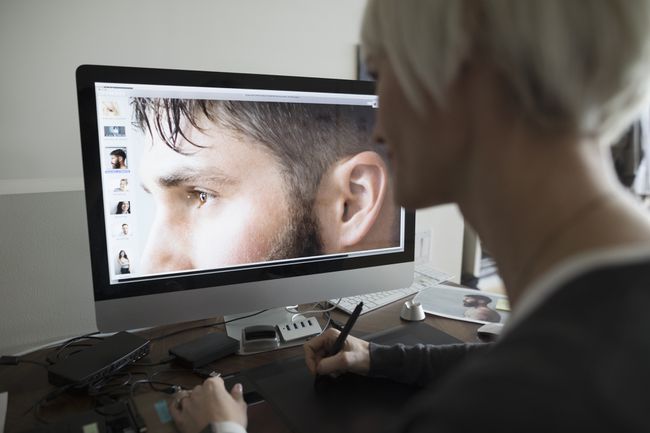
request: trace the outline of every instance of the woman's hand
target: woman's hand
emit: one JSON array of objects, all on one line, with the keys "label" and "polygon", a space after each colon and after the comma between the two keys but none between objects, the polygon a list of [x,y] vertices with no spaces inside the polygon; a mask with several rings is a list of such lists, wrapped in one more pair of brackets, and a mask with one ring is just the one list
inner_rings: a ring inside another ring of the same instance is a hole
[{"label": "woman's hand", "polygon": [[247,424],[247,406],[243,397],[243,390],[241,384],[236,384],[229,393],[225,388],[223,380],[217,376],[206,380],[203,384],[196,387],[191,391],[180,391],[169,404],[171,414],[179,431],[183,433],[198,433],[210,423],[229,421],[235,422],[246,428]]},{"label": "woman's hand", "polygon": [[334,344],[340,332],[333,329],[328,329],[323,334],[308,341],[304,345],[306,364],[313,375],[337,375],[348,372],[364,375],[368,373],[370,365],[369,347],[369,343],[365,341],[349,335],[346,340],[342,349],[338,354],[327,357],[328,352]]}]

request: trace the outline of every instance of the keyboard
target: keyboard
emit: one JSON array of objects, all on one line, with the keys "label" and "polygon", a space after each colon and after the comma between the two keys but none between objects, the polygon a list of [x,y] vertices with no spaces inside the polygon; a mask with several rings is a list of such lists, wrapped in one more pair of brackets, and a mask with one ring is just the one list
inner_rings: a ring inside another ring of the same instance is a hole
[{"label": "keyboard", "polygon": [[338,299],[333,299],[329,301],[334,306],[350,315],[360,301],[364,303],[360,314],[362,315],[419,292],[422,289],[436,285],[449,279],[451,276],[443,272],[438,271],[426,264],[415,266],[414,281],[410,287],[396,289],[349,297],[341,298],[340,302],[336,305]]},{"label": "keyboard", "polygon": [[[342,298],[337,308],[350,315],[360,301],[364,303],[362,308],[361,315],[377,309],[394,302],[419,292],[420,288],[411,287],[406,288],[402,288],[386,291]],[[336,304],[337,300],[330,300],[331,304]]]}]

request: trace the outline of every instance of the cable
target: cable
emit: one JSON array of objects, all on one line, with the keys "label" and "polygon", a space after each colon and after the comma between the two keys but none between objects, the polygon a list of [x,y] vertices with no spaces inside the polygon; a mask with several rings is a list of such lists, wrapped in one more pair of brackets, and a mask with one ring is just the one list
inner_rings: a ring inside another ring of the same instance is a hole
[{"label": "cable", "polygon": [[71,388],[73,388],[71,384],[63,386],[59,387],[51,391],[26,410],[23,414],[23,416],[28,414],[29,412],[34,411],[34,415],[36,419],[40,422],[45,424],[49,424],[51,422],[40,415],[40,410],[43,403],[47,403],[57,398],[66,391]]},{"label": "cable", "polygon": [[98,331],[92,333],[72,338],[63,343],[62,345],[57,348],[57,352],[63,350],[69,346],[76,341],[87,339],[101,340],[105,339],[102,337],[98,337],[94,336],[94,335],[100,332]]},{"label": "cable", "polygon": [[332,304],[332,308],[331,308],[326,311],[332,311],[337,307],[338,307],[343,298],[338,298],[337,302],[334,304]]},{"label": "cable", "polygon": [[43,367],[47,369],[49,367],[48,364],[47,364],[43,362],[32,360],[21,359],[20,358],[19,363],[25,363],[37,365]]},{"label": "cable", "polygon": [[[199,325],[175,331],[151,338],[150,341],[157,341],[176,335],[193,330],[214,327],[234,322],[240,320],[256,316],[269,310],[265,309],[255,313],[237,318],[215,323]],[[337,307],[343,298],[339,298],[337,302],[331,307],[326,309],[310,310],[302,312],[292,311],[289,309],[293,307],[285,307],[286,311],[293,313],[296,313],[296,315],[313,313],[321,313],[331,311]],[[320,302],[312,305],[311,309],[320,304]]]},{"label": "cable", "polygon": [[[71,344],[67,345],[64,350],[61,348],[51,353],[46,356],[46,360],[49,365],[52,365],[61,360],[61,357],[65,349],[81,347],[89,347],[93,344],[79,343]],[[73,353],[66,353],[64,359],[69,357]],[[54,357],[54,359],[51,358]]]},{"label": "cable", "polygon": [[[139,380],[132,383],[131,385],[129,394],[132,399],[134,395],[135,389],[138,385],[145,384],[149,384],[151,388],[155,391],[164,393],[171,394],[178,391],[178,390],[189,389],[182,386],[171,383],[151,380],[147,379]],[[163,385],[168,388],[160,389],[156,388],[154,385]]]},{"label": "cable", "polygon": [[[115,399],[119,399],[124,395],[129,393],[128,387],[132,384],[135,376],[143,376],[147,379],[150,379],[148,372],[138,371],[134,372],[113,372],[108,376],[88,385],[87,394],[97,400],[107,396]],[[126,380],[124,380],[119,383],[112,383],[117,379],[121,377],[126,377]]]},{"label": "cable", "polygon": [[[53,353],[47,355],[46,360],[50,365],[54,364],[60,360],[61,354],[65,349],[72,347],[88,347],[92,345],[87,343],[75,343],[81,340],[103,340],[103,338],[95,336],[99,331],[94,332],[71,338],[63,342],[60,346],[56,347]],[[51,358],[52,354],[55,358],[53,361]],[[69,352],[66,357],[72,355]]]},{"label": "cable", "polygon": [[[94,398],[95,402],[99,402],[103,398],[109,397],[116,399],[123,398],[124,393],[133,398],[137,386],[144,384],[148,384],[152,390],[169,394],[188,388],[183,386],[172,383],[152,380],[156,375],[173,372],[170,370],[162,370],[152,374],[145,372],[115,372],[108,376],[88,385],[88,395]],[[36,419],[43,424],[50,424],[52,421],[44,417],[41,412],[42,408],[68,390],[74,388],[74,384],[69,384],[54,389],[41,398],[25,411],[23,416],[33,411]],[[136,375],[142,375],[147,378],[134,380]],[[125,378],[118,383],[111,384],[114,380],[124,377]],[[192,372],[184,369],[175,371]],[[95,411],[100,414],[99,408],[95,407]]]},{"label": "cable", "polygon": [[269,309],[265,309],[255,313],[245,316],[216,323],[199,325],[175,331],[155,337],[151,338],[150,341],[157,341],[192,330],[213,327],[223,325],[240,320],[256,316],[265,312]]},{"label": "cable", "polygon": [[324,313],[327,319],[327,321],[325,325],[322,329],[320,333],[317,335],[320,335],[327,330],[330,325],[332,322],[330,311],[325,311],[325,313]]},{"label": "cable", "polygon": [[325,301],[314,303],[308,310],[300,312],[297,309],[298,306],[291,306],[285,307],[285,311],[290,313],[294,313],[291,319],[292,322],[296,320],[297,317],[307,314],[327,313],[334,310],[341,302],[342,298],[339,298],[337,302],[330,307],[326,308],[314,309],[315,307],[329,301]]},{"label": "cable", "polygon": [[163,365],[168,364],[172,362],[176,359],[176,356],[171,355],[167,357],[160,360],[160,361],[148,363],[146,362],[138,362],[131,364],[133,366],[150,367]]},{"label": "cable", "polygon": [[148,379],[152,380],[154,378],[159,375],[169,374],[188,373],[196,373],[192,370],[188,369],[169,369],[167,370],[160,370],[153,373],[148,376]]},{"label": "cable", "polygon": [[320,305],[324,302],[329,302],[325,301],[315,303],[305,311],[300,311],[296,308],[299,306],[291,306],[285,307],[285,310],[290,313],[294,313],[294,316],[315,313],[320,313],[332,311],[340,304],[342,298],[339,298],[337,302],[330,307],[324,308],[314,309],[315,307]]},{"label": "cable", "polygon": [[[97,397],[111,394],[111,392],[116,391],[123,387],[130,385],[134,375],[142,375],[149,378],[149,374],[145,372],[120,372],[116,371],[101,379],[88,385],[88,395],[91,396]],[[112,384],[117,378],[124,377],[127,379],[118,384]]]},{"label": "cable", "polygon": [[46,368],[50,366],[43,362],[37,361],[35,360],[23,359],[17,356],[0,356],[0,365],[16,365],[25,363],[37,365]]},{"label": "cable", "polygon": [[72,343],[83,339],[104,339],[101,337],[96,337],[95,335],[99,334],[99,331],[88,333],[83,335],[71,338],[63,342],[60,346],[56,347],[56,350],[59,351],[63,349]]}]

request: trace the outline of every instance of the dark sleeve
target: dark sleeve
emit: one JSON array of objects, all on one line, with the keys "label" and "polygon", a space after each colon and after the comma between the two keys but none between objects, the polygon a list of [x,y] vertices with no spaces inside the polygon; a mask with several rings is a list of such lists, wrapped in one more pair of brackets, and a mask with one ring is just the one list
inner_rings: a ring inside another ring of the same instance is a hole
[{"label": "dark sleeve", "polygon": [[370,369],[368,375],[374,377],[385,377],[403,383],[424,386],[442,376],[452,368],[460,363],[468,355],[485,351],[492,345],[488,343],[462,344],[440,345],[441,346],[420,344],[413,346],[406,346],[402,344],[387,346],[370,343]]}]

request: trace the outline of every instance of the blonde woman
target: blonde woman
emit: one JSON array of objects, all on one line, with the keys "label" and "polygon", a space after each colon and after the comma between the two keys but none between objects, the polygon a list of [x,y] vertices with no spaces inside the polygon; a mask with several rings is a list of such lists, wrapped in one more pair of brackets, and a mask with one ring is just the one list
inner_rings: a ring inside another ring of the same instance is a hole
[{"label": "blonde woman", "polygon": [[[597,432],[650,431],[647,390],[650,385],[650,316],[645,308],[650,299],[650,224],[648,217],[618,184],[610,159],[609,145],[628,127],[648,101],[650,86],[650,2],[639,0],[467,0],[375,0],[368,3],[362,36],[367,63],[378,79],[379,111],[376,138],[389,144],[397,200],[410,209],[455,202],[497,260],[514,312],[499,341],[491,346],[379,346],[349,337],[343,350],[331,358],[324,355],[338,334],[332,330],[305,345],[307,366],[316,374],[349,372],[386,377],[405,382],[429,385],[389,429],[393,431],[432,432],[510,431],[515,432]],[[224,432],[244,431],[246,413],[216,380],[198,390],[217,389],[193,426]],[[182,430],[187,417],[204,398],[173,412]]]}]

